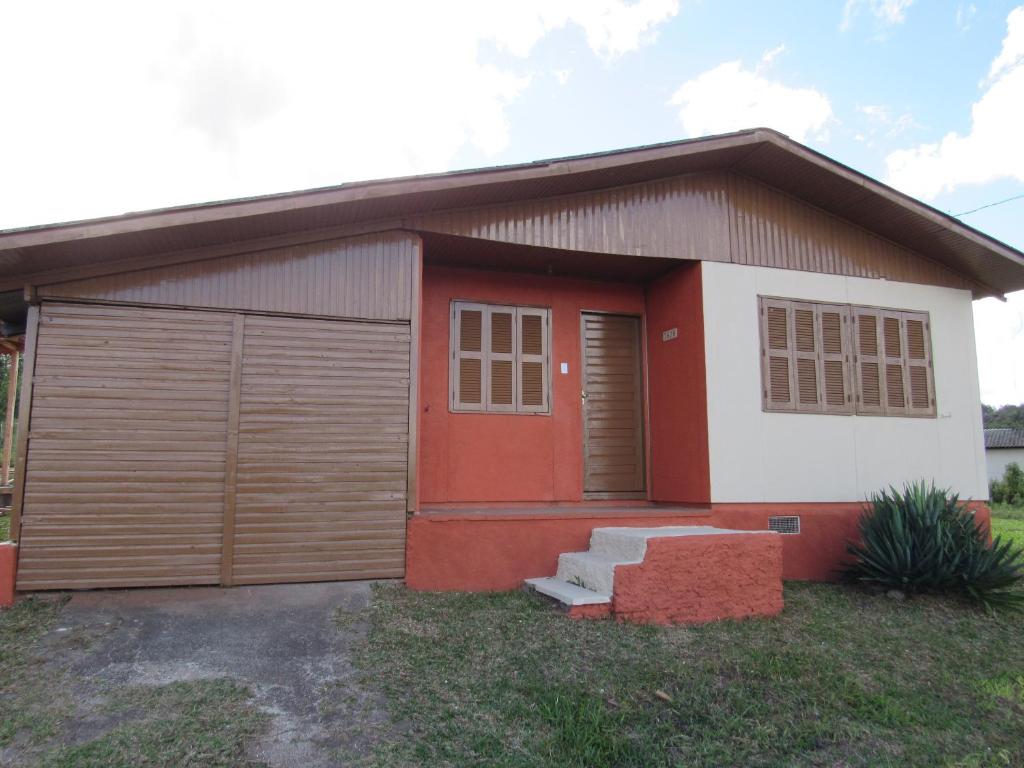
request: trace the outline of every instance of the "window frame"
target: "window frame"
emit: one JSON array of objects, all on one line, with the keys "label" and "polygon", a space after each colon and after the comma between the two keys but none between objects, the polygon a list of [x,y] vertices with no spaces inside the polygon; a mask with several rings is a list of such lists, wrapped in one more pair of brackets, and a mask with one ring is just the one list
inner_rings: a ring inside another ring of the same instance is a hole
[{"label": "window frame", "polygon": [[[466,299],[451,299],[449,315],[449,412],[453,414],[484,414],[549,416],[552,411],[552,312],[550,307],[524,304],[509,304]],[[479,358],[481,362],[481,384],[480,403],[459,403],[460,364],[463,356]],[[494,404],[490,402],[491,360],[512,360],[512,404]],[[491,353],[491,318],[493,313],[506,311],[512,313],[512,353]],[[460,348],[461,314],[462,310],[481,311],[481,350],[477,352],[463,352]],[[542,405],[523,405],[522,400],[522,367],[524,362],[542,364]],[[541,316],[542,325],[542,353],[538,355],[524,353],[521,348],[521,316]]]},{"label": "window frame", "polygon": [[[770,413],[810,413],[818,415],[847,415],[916,418],[937,418],[937,397],[935,382],[931,321],[929,311],[809,300],[788,297],[758,295],[758,321],[760,341],[759,360],[762,411]],[[817,405],[801,404],[796,365],[795,310],[814,308],[816,375],[818,384]],[[770,395],[769,371],[767,361],[769,356],[780,357],[777,349],[774,356],[768,348],[767,308],[786,307],[788,345],[786,355],[789,362],[790,400],[785,402],[773,401]],[[825,387],[825,362],[828,354],[837,359],[834,353],[824,353],[822,311],[840,311],[842,316],[843,380],[848,402],[842,406],[828,405]],[[875,335],[878,354],[874,356],[878,366],[879,406],[863,405],[863,378],[859,324],[860,316],[874,316],[876,323]],[[925,381],[929,405],[925,408],[913,408],[911,368],[926,368]],[[903,403],[890,405],[886,366],[896,365],[896,359],[900,368]],[[899,321],[900,356],[887,356],[885,345],[885,319]],[[909,322],[921,322],[924,358],[911,358]]]}]

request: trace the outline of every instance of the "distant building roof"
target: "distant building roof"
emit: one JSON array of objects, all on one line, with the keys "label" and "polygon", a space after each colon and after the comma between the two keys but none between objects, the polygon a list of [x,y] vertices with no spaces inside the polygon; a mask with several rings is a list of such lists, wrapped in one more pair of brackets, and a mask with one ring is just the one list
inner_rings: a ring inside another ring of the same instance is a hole
[{"label": "distant building roof", "polygon": [[1000,428],[989,428],[984,430],[985,449],[998,448],[1024,448],[1024,429]]}]

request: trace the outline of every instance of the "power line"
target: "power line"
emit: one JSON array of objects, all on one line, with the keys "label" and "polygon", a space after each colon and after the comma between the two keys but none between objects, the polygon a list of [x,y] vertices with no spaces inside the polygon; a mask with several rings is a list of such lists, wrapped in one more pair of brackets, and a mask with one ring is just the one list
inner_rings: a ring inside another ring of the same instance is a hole
[{"label": "power line", "polygon": [[974,213],[985,209],[997,206],[1020,199],[1024,198],[1024,193],[1022,193],[1011,197],[988,204],[961,213],[951,214],[956,217],[959,217]]}]

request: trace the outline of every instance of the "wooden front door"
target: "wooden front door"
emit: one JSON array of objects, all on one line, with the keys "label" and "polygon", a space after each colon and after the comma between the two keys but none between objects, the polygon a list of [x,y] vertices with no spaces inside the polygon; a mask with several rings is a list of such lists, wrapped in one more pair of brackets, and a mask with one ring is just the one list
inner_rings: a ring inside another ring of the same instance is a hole
[{"label": "wooden front door", "polygon": [[581,319],[584,480],[584,493],[591,498],[624,498],[643,497],[645,490],[640,322],[638,317],[583,312]]}]

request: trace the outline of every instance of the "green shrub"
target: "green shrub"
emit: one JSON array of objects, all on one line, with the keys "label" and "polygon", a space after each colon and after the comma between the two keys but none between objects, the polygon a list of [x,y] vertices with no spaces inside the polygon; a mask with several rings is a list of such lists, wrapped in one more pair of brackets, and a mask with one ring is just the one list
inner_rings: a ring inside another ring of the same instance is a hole
[{"label": "green shrub", "polygon": [[859,525],[861,542],[848,544],[847,550],[854,560],[845,570],[845,576],[852,581],[897,589],[911,594],[926,592],[960,594],[989,608],[1024,608],[1024,593],[1018,589],[1024,577],[1024,550],[997,537],[989,546],[987,532],[955,494],[919,482],[906,485],[902,491],[891,488],[871,497]]},{"label": "green shrub", "polygon": [[1011,462],[1005,467],[1003,479],[990,482],[990,499],[996,503],[1006,503],[1018,506],[1024,505],[1024,470],[1015,462]]}]

